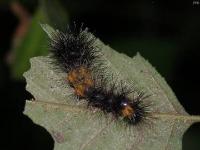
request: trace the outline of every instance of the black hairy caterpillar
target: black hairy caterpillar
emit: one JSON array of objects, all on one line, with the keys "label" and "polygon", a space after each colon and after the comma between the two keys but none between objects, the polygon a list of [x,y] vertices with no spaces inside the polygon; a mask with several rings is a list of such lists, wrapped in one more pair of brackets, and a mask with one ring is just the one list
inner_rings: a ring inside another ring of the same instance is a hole
[{"label": "black hairy caterpillar", "polygon": [[52,55],[59,67],[61,67],[67,75],[66,79],[70,85],[74,90],[75,95],[80,99],[84,98],[88,101],[88,105],[93,107],[98,108],[107,113],[111,113],[117,118],[122,118],[129,124],[133,125],[139,123],[145,119],[147,113],[146,108],[142,100],[147,96],[142,92],[137,92],[138,94],[134,98],[130,98],[128,95],[136,89],[131,89],[125,86],[121,88],[120,92],[115,92],[117,85],[116,83],[111,83],[111,89],[106,89],[108,82],[102,73],[97,72],[104,72],[104,67],[100,60],[101,56],[101,51],[95,45],[96,38],[89,33],[87,28],[84,29],[75,27],[73,28],[68,28],[66,32],[58,32],[51,38],[50,45]]}]

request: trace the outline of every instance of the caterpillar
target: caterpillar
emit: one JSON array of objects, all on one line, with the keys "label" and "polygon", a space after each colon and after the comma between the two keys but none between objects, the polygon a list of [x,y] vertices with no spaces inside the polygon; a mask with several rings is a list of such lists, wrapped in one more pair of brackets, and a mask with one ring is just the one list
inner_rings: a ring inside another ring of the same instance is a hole
[{"label": "caterpillar", "polygon": [[[99,109],[106,113],[111,113],[116,118],[120,118],[129,124],[134,125],[139,123],[143,121],[147,114],[147,106],[142,102],[147,96],[142,92],[136,92],[138,93],[136,97],[130,98],[128,95],[136,89],[131,89],[126,86],[122,86],[121,90],[115,93],[118,84],[114,82],[115,78],[110,84],[104,74],[105,70],[101,58],[103,54],[99,48],[95,44],[96,38],[89,32],[87,28],[73,26],[67,28],[66,32],[57,32],[50,40],[50,51],[52,56],[56,63],[66,74],[66,79],[69,84],[74,90],[74,94],[80,99],[84,99],[88,102],[88,106],[94,107]],[[111,88],[106,88],[108,84],[109,84]]]}]

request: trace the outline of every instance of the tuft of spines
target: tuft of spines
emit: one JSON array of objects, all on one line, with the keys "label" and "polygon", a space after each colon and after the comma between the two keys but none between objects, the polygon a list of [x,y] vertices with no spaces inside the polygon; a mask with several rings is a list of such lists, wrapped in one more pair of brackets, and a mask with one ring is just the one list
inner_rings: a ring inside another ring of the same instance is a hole
[{"label": "tuft of spines", "polygon": [[98,49],[95,45],[94,43],[96,39],[94,36],[90,36],[87,28],[83,29],[82,28],[78,28],[75,26],[72,30],[68,27],[66,32],[59,32],[53,36],[53,40],[51,40],[50,45],[50,49],[53,56],[58,62],[62,68],[63,69],[67,72],[71,71],[70,70],[80,66],[81,65],[83,65],[89,68],[95,63],[97,58],[98,58]]},{"label": "tuft of spines", "polygon": [[[135,89],[134,90],[129,87],[128,86],[123,84],[117,85],[117,83],[113,83],[109,84],[108,81],[100,79],[98,82],[100,82],[99,85],[95,85],[91,87],[85,91],[87,96],[86,97],[88,102],[88,106],[96,107],[102,110],[106,113],[111,113],[117,118],[123,118],[123,120],[129,124],[134,125],[140,123],[145,120],[146,115],[147,117],[148,111],[148,105],[144,103],[144,99],[148,98],[150,95],[145,94],[145,92],[139,91]],[[134,88],[133,85],[132,88]],[[124,81],[119,81],[122,82]]]}]

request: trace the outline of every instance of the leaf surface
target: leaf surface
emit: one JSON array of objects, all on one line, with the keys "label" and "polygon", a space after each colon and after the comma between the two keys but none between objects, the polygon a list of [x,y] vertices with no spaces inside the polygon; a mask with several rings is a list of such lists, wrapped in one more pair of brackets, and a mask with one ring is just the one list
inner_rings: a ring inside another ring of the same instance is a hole
[{"label": "leaf surface", "polygon": [[[55,150],[64,150],[68,149],[77,150],[98,150],[102,149],[107,150],[120,150],[124,149],[131,150],[157,150],[155,149],[163,150],[167,149],[168,150],[181,149],[181,140],[184,132],[192,123],[200,121],[200,117],[188,115],[178,101],[174,94],[165,81],[148,62],[143,57],[138,54],[132,58],[117,52],[104,44],[98,39],[95,44],[102,49],[105,61],[110,70],[120,75],[123,80],[129,83],[137,83],[138,87],[143,89],[152,96],[145,100],[151,102],[151,107],[150,108],[152,117],[148,124],[141,124],[137,126],[126,127],[118,121],[113,120],[110,115],[103,115],[100,111],[94,112],[87,108],[85,101],[78,102],[76,98],[73,95],[73,90],[66,82],[66,74],[63,72],[56,69],[52,62],[51,58],[42,56],[33,58],[31,60],[31,68],[28,72],[24,73],[27,83],[27,90],[33,94],[36,100],[27,102],[24,113],[28,115],[36,123],[46,128],[51,134],[55,141]],[[50,35],[55,34],[60,31],[54,31],[49,25],[42,25],[43,29]]]}]

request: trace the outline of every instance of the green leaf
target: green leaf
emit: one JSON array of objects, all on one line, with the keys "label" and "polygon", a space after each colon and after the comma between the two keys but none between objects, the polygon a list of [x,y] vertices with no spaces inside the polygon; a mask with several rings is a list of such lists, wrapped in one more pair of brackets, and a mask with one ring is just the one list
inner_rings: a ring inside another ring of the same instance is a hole
[{"label": "green leaf", "polygon": [[[98,39],[95,44],[102,49],[102,53],[104,53],[104,58],[109,68],[109,71],[117,73],[125,81],[131,83],[132,81],[152,95],[147,101],[151,102],[151,113],[152,117],[148,124],[141,124],[137,126],[126,127],[118,121],[114,121],[110,115],[102,115],[100,111],[94,112],[88,109],[84,101],[78,102],[73,95],[73,89],[65,83],[66,73],[57,70],[53,64],[51,58],[42,56],[33,58],[31,60],[31,68],[28,72],[24,73],[27,83],[27,90],[33,94],[36,100],[27,102],[24,113],[28,115],[34,122],[46,128],[55,140],[55,150],[63,150],[70,149],[75,150],[79,149],[84,150],[113,150],[129,149],[140,150],[138,149],[147,150],[166,150],[181,150],[181,142],[183,133],[192,123],[200,121],[200,116],[191,116],[187,114],[165,81],[147,61],[143,57],[138,54],[135,57],[131,58],[123,54],[118,53],[108,46],[105,45]],[[50,35],[54,32],[60,32],[51,29],[48,25],[42,25],[43,29]]]},{"label": "green leaf", "polygon": [[15,50],[14,48],[15,56],[15,61],[12,67],[12,75],[16,78],[22,78],[22,76],[23,72],[27,70],[29,67],[29,59],[34,56],[47,54],[48,48],[47,50],[47,46],[45,47],[47,44],[46,36],[39,26],[39,21],[42,20],[47,20],[47,19],[42,10],[40,9],[39,8],[32,20],[32,22],[29,30],[22,42]]},{"label": "green leaf", "polygon": [[47,38],[45,34],[42,30],[39,24],[41,22],[55,22],[56,26],[60,27],[67,24],[68,17],[66,12],[59,2],[55,0],[51,1],[44,0],[40,0],[40,5],[33,17],[30,28],[29,28],[28,32],[20,44],[14,51],[15,56],[15,60],[12,66],[12,74],[14,78],[16,78],[21,79],[22,77],[23,72],[27,70],[29,67],[29,59],[32,57],[37,56],[44,55],[48,53]]}]

